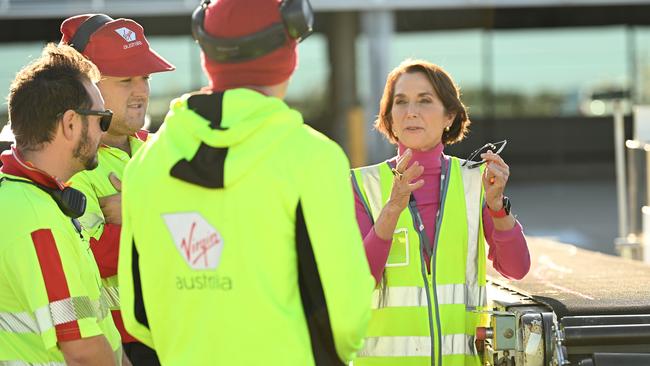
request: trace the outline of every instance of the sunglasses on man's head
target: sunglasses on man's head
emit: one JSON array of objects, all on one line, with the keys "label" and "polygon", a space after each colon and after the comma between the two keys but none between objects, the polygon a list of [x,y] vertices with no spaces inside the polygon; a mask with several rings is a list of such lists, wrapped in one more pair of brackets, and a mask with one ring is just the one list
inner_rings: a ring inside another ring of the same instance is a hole
[{"label": "sunglasses on man's head", "polygon": [[101,116],[100,123],[100,129],[104,132],[108,131],[112,120],[113,112],[109,109],[101,111],[100,110],[80,109],[73,110],[80,115],[93,116]]},{"label": "sunglasses on man's head", "polygon": [[495,154],[499,155],[503,150],[507,144],[507,140],[497,142],[493,143],[488,143],[484,145],[480,148],[472,152],[469,157],[465,160],[461,166],[466,166],[471,169],[478,167],[482,164],[486,162],[486,160],[482,159],[478,161],[474,161],[477,157],[480,158],[480,155],[489,151],[491,151]]}]

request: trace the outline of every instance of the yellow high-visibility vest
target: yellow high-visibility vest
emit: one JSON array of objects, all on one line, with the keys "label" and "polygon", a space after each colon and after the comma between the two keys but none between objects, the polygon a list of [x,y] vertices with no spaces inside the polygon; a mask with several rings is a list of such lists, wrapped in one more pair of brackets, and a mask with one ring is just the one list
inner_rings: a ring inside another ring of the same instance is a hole
[{"label": "yellow high-visibility vest", "polygon": [[[435,235],[430,263],[431,273],[427,272],[424,260],[424,228],[416,208],[408,207],[401,213],[396,226],[385,270],[385,287],[378,285],[374,295],[373,310],[365,345],[354,362],[354,366],[380,366],[397,365],[404,366],[431,365],[444,366],[481,365],[475,346],[475,335],[482,309],[486,305],[485,280],[485,253],[482,223],[482,208],[483,194],[481,180],[482,169],[468,169],[461,166],[459,159],[453,157],[442,162],[441,204],[437,218]],[[390,196],[393,179],[390,165],[383,163],[353,170],[353,183],[373,223]]]}]

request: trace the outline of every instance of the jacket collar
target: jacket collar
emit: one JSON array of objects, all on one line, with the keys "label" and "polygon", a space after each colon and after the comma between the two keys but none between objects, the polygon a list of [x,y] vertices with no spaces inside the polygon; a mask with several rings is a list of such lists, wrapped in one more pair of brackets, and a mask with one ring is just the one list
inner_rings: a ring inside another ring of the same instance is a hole
[{"label": "jacket collar", "polygon": [[30,162],[23,159],[14,144],[10,150],[5,151],[0,155],[0,159],[3,165],[0,168],[0,172],[28,179],[39,184],[55,189],[63,190],[67,185],[58,179],[39,169]]}]

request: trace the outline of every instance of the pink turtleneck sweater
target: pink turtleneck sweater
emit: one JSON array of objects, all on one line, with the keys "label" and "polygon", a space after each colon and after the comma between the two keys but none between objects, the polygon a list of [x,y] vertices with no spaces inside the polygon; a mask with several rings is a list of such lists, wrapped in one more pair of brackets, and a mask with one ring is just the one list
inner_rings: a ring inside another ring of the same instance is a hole
[{"label": "pink turtleneck sweater", "polygon": [[[530,260],[526,240],[521,226],[518,220],[512,229],[504,231],[495,230],[491,215],[487,212],[488,208],[484,205],[482,214],[484,235],[489,246],[488,257],[497,271],[507,278],[520,279],[526,275],[530,267]],[[424,167],[424,172],[420,178],[425,180],[424,186],[414,192],[417,206],[425,226],[425,231],[429,240],[433,245],[435,234],[435,220],[440,202],[440,194],[441,154],[443,154],[443,145],[439,144],[434,149],[424,152],[413,150],[413,156],[409,165],[417,161]],[[364,239],[364,246],[371,271],[377,282],[381,280],[382,274],[388,258],[392,240],[383,240],[376,235],[371,221],[359,196],[355,190],[355,205],[357,221]],[[396,162],[397,156],[388,161],[394,166]],[[400,156],[405,149],[401,144],[399,148]],[[426,259],[427,267],[430,261]]]}]

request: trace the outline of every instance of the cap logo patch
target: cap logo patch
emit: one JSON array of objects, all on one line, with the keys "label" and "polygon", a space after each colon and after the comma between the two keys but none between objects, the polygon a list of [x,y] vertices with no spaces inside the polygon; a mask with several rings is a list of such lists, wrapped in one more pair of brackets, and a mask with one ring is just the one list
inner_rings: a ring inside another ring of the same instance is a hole
[{"label": "cap logo patch", "polygon": [[119,34],[124,40],[128,42],[132,42],[136,40],[136,36],[135,32],[134,32],[129,29],[125,27],[123,27],[115,30],[115,32]]},{"label": "cap logo patch", "polygon": [[163,214],[162,217],[173,239],[178,252],[189,267],[195,270],[212,270],[218,267],[223,246],[223,239],[220,233],[197,212],[184,212],[180,213]]}]

